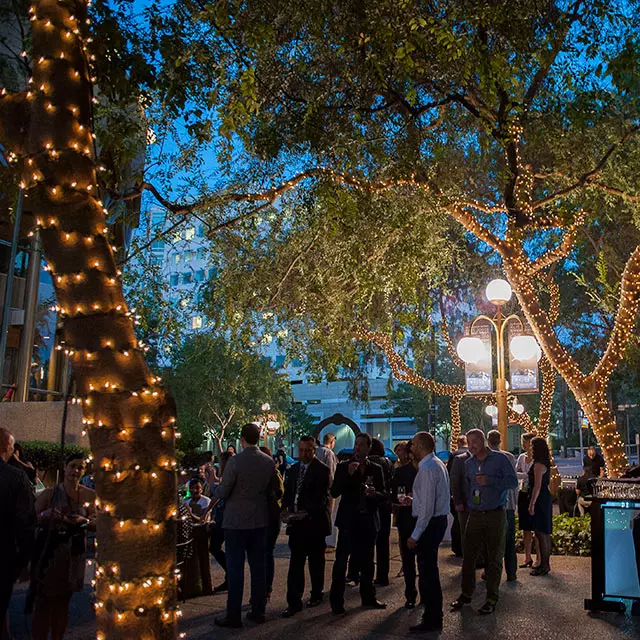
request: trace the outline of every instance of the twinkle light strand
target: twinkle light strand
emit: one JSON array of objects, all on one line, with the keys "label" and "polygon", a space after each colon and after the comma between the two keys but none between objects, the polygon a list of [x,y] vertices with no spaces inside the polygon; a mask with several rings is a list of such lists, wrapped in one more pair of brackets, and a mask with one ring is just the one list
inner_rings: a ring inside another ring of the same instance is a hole
[{"label": "twinkle light strand", "polygon": [[[140,637],[144,618],[144,632],[151,637],[174,637],[177,617],[176,575],[163,569],[176,563],[172,557],[177,517],[173,405],[144,363],[143,354],[149,347],[135,338],[134,327],[139,316],[126,304],[105,217],[109,211],[101,198],[96,175],[105,168],[96,166],[96,141],[92,125],[94,72],[86,5],[82,0],[35,2],[29,9],[32,49],[22,53],[33,69],[25,92],[13,95],[0,88],[1,108],[29,114],[25,126],[0,127],[1,141],[9,161],[22,169],[19,187],[29,200],[36,221],[30,234],[39,234],[56,294],[55,309],[62,321],[64,340],[56,347],[70,357],[84,415],[84,430],[89,437],[96,462],[96,498],[98,543],[105,536],[111,536],[107,545],[98,544],[96,579],[97,638]],[[134,482],[141,497],[137,505],[126,494]],[[135,554],[136,547],[155,549],[155,554]],[[121,566],[118,554],[124,550],[129,561]],[[151,580],[155,568],[162,569]],[[160,535],[165,543],[156,544]]]}]

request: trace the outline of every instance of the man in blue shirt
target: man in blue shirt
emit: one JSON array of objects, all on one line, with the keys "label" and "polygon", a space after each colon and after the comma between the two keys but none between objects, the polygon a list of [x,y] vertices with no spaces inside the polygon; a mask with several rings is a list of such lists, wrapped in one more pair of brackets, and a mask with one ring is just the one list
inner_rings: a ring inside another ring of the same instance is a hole
[{"label": "man in blue shirt", "polygon": [[413,484],[412,512],[416,522],[412,533],[407,542],[408,549],[416,551],[418,560],[420,597],[424,610],[422,622],[410,628],[411,632],[423,633],[442,630],[443,610],[443,601],[438,568],[438,548],[444,536],[447,526],[447,519],[450,508],[450,497],[449,478],[445,465],[434,455],[435,443],[433,436],[426,432],[418,432],[412,439],[412,451],[419,464],[418,472]]},{"label": "man in blue shirt", "polygon": [[462,577],[462,594],[451,605],[453,610],[458,610],[470,602],[475,589],[476,560],[482,549],[486,550],[486,575],[487,601],[477,612],[488,615],[493,612],[499,597],[499,590],[505,547],[506,521],[505,507],[509,490],[517,488],[518,482],[516,473],[507,457],[500,452],[490,450],[487,446],[484,434],[480,429],[473,429],[467,433],[468,446],[471,456],[465,463],[469,516],[464,541]]}]

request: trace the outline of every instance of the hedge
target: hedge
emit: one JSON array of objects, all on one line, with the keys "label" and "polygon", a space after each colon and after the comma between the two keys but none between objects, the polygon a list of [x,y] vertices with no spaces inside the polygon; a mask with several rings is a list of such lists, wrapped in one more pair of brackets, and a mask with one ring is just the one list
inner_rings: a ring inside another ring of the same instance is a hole
[{"label": "hedge", "polygon": [[[565,513],[553,516],[552,554],[557,555],[591,556],[591,522],[590,515],[587,514],[581,517],[572,517]],[[523,535],[522,531],[517,530],[516,542],[517,552],[524,553]]]},{"label": "hedge", "polygon": [[20,441],[20,445],[23,447],[25,459],[32,463],[34,467],[41,472],[52,471],[62,467],[66,458],[72,454],[79,454],[85,457],[89,456],[89,449],[73,444],[66,444],[62,452],[59,443],[40,441]]}]

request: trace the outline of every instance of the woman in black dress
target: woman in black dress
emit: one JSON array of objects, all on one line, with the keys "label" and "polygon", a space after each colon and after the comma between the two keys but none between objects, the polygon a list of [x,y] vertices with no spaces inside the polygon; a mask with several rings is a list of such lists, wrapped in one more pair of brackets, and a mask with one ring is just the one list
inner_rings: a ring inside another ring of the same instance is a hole
[{"label": "woman in black dress", "polygon": [[532,450],[533,464],[529,471],[529,484],[531,495],[529,506],[529,514],[532,518],[532,522],[540,553],[539,566],[531,570],[531,575],[547,575],[550,570],[551,540],[552,528],[552,499],[549,489],[549,484],[551,467],[550,454],[546,440],[540,437],[532,439]]}]

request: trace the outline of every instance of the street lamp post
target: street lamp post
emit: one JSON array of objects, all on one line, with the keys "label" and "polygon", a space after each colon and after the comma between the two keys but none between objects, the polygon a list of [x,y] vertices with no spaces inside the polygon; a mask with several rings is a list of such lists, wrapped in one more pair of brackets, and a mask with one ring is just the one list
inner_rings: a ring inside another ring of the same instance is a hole
[{"label": "street lamp post", "polygon": [[[503,305],[511,299],[512,291],[508,281],[497,279],[490,282],[486,288],[486,297],[497,309],[493,318],[483,314],[476,317],[471,324],[470,333],[477,322],[483,320],[489,323],[496,333],[496,342],[497,368],[496,391],[497,424],[504,447],[508,447],[508,397],[505,367],[505,327],[513,320],[518,320],[524,334],[525,326],[519,315],[513,314],[504,317],[502,310]],[[471,335],[462,338],[458,343],[457,352],[461,359],[468,364],[478,363],[484,356],[486,350],[485,345],[481,339]],[[534,337],[529,335],[514,336],[509,344],[512,354],[519,359],[525,359],[533,357],[540,350]]]}]

